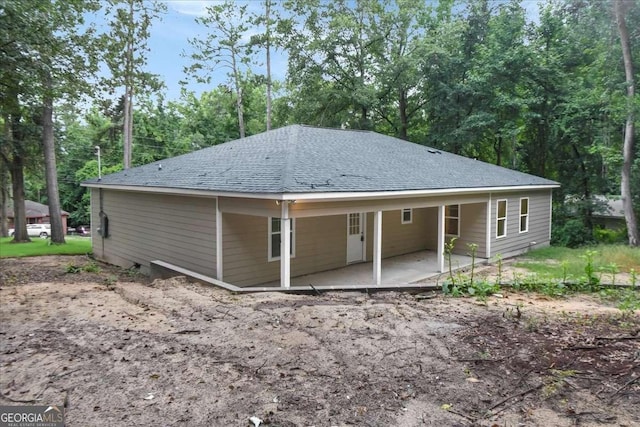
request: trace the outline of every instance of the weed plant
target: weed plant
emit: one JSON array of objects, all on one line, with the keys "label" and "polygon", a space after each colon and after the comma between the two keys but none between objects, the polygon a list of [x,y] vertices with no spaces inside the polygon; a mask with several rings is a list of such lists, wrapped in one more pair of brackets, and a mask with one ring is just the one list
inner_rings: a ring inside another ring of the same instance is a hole
[{"label": "weed plant", "polygon": [[[511,287],[516,290],[540,293],[557,299],[571,293],[595,293],[614,304],[624,312],[633,312],[640,309],[640,292],[637,272],[640,267],[640,251],[634,248],[622,247],[618,245],[600,245],[598,249],[592,248],[579,250],[563,248],[546,248],[528,253],[526,261],[514,264],[519,267],[528,269],[532,272],[528,276],[514,271]],[[454,274],[451,259],[455,244],[454,238],[445,246],[445,252],[449,265],[449,277],[442,285],[443,293],[454,297],[465,296],[472,296],[484,301],[491,295],[500,291],[503,277],[503,265],[501,256],[497,255],[497,276],[494,283],[478,279],[475,274],[475,260],[478,246],[468,245],[472,261],[470,276],[459,271]],[[629,272],[632,288],[615,288],[617,275],[624,270]],[[603,284],[606,279],[612,287],[605,288]]]}]

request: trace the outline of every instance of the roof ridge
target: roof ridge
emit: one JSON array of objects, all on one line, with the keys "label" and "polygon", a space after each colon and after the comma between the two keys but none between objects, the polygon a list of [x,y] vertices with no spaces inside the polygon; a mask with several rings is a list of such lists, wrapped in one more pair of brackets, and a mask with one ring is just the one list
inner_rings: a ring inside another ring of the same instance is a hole
[{"label": "roof ridge", "polygon": [[363,129],[341,128],[331,127],[319,126],[304,124],[299,124],[297,125],[290,125],[292,126],[296,126],[305,127],[313,129],[321,129],[328,130],[343,131],[354,132],[371,133],[374,131]]}]

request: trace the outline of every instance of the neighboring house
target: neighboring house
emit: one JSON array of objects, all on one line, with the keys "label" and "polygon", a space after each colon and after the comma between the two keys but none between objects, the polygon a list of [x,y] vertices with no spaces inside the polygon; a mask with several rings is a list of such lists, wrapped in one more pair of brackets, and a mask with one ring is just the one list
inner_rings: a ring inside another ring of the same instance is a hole
[{"label": "neighboring house", "polygon": [[467,254],[469,242],[477,245],[477,257],[510,256],[550,243],[552,189],[559,186],[556,182],[372,132],[292,125],[120,172],[82,183],[91,189],[91,225],[94,255],[99,259],[125,267],[137,264],[146,272],[154,259],[164,261],[241,287],[277,281],[286,289],[292,277],[343,267],[351,263],[373,261],[372,284],[381,284],[381,259],[423,250],[436,251],[440,272],[445,268],[444,240],[452,236],[458,237],[455,251]]},{"label": "neighboring house", "polygon": [[626,223],[624,213],[623,203],[620,196],[613,196],[595,195],[594,199],[598,207],[593,215],[596,224],[600,225],[602,228],[614,230],[621,230],[626,227]]},{"label": "neighboring house", "polygon": [[[41,224],[50,223],[49,206],[29,200],[25,200],[26,220],[27,224]],[[13,206],[9,206],[7,214],[8,222],[8,228],[14,228],[14,220],[15,216]],[[63,210],[61,210],[63,229],[65,235],[67,232],[67,225],[69,213]]]}]

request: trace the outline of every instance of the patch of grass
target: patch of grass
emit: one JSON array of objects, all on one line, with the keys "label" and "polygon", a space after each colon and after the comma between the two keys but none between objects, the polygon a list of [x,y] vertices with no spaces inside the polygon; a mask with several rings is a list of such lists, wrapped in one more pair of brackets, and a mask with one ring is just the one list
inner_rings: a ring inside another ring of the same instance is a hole
[{"label": "patch of grass", "polygon": [[0,238],[0,258],[8,258],[25,257],[47,255],[82,255],[91,253],[91,239],[85,237],[65,236],[66,244],[52,244],[50,239],[34,238],[28,243],[12,243],[12,237]]},{"label": "patch of grass", "polygon": [[568,276],[576,277],[583,273],[584,265],[579,259],[569,265],[564,266],[554,260],[545,260],[535,261],[523,259],[524,260],[514,263],[514,267],[524,268],[537,275],[553,277],[561,277],[566,270]]},{"label": "patch of grass", "polygon": [[523,260],[514,264],[517,267],[525,268],[533,272],[541,275],[569,280],[576,280],[580,278],[584,278],[586,274],[585,269],[586,262],[584,258],[591,254],[594,272],[606,272],[610,274],[614,265],[617,272],[623,272],[640,271],[640,249],[622,245],[598,245],[590,247],[574,249],[561,247],[550,247],[534,250],[528,253]]},{"label": "patch of grass", "polygon": [[640,271],[640,248],[633,248],[629,246],[619,245],[604,245],[596,247],[599,253],[596,262],[603,265],[611,265],[615,264],[620,271],[628,271],[633,268],[636,271]]},{"label": "patch of grass", "polygon": [[637,271],[640,269],[640,249],[624,245],[616,245],[614,244],[606,245],[605,244],[574,249],[561,247],[548,247],[534,250],[527,253],[526,258],[541,261],[551,259],[556,260],[559,264],[563,261],[574,261],[583,267],[580,257],[585,255],[589,251],[596,251],[597,253],[594,257],[594,263],[601,266],[615,264],[622,270],[627,271],[633,268]]},{"label": "patch of grass", "polygon": [[[513,288],[520,290],[539,292],[552,297],[560,297],[570,293],[578,292],[587,293],[599,293],[602,298],[612,303],[623,312],[633,313],[640,308],[640,294],[637,272],[640,267],[640,249],[621,245],[600,245],[578,249],[553,247],[532,251],[521,261],[513,264],[518,267],[527,269],[532,272],[525,278],[520,277],[514,279]],[[617,285],[616,278],[621,273],[629,273],[630,283],[633,288],[607,288],[602,285]]]},{"label": "patch of grass", "polygon": [[564,247],[552,246],[546,247],[529,251],[523,258],[540,261],[548,260],[549,259],[554,259],[558,260],[566,258],[570,256],[576,252],[581,252],[581,249],[573,249]]}]

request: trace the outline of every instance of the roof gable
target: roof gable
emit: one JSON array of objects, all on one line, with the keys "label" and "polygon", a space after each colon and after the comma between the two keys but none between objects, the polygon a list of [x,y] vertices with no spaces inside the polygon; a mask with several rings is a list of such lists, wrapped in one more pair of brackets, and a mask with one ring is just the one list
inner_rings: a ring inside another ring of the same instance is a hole
[{"label": "roof gable", "polygon": [[86,185],[107,187],[111,185],[167,188],[245,193],[271,193],[364,192],[450,189],[490,187],[545,186],[558,184],[552,181],[373,132],[322,128],[299,125],[292,125],[259,134],[105,176],[100,180],[86,181]]}]

